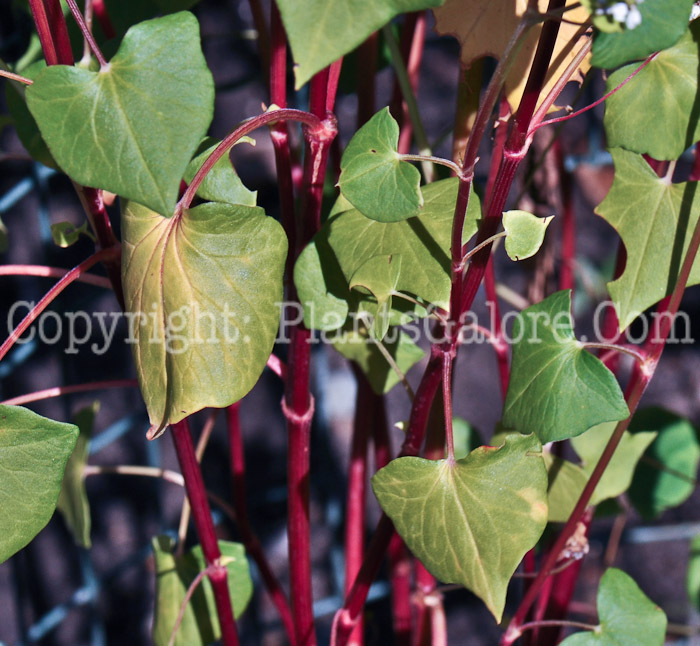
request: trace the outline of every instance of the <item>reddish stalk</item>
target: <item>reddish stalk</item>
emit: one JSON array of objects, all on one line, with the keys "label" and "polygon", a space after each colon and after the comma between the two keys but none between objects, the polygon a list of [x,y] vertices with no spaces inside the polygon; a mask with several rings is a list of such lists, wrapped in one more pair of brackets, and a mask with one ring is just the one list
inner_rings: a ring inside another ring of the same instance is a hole
[{"label": "reddish stalk", "polygon": [[238,646],[239,642],[228,585],[227,569],[220,561],[221,555],[200,466],[197,460],[188,421],[186,419],[171,426],[172,435],[194,521],[207,565],[208,577],[212,586],[224,646]]},{"label": "reddish stalk", "polygon": [[116,33],[106,8],[103,0],[93,0],[93,12],[106,38],[111,39],[116,37]]},{"label": "reddish stalk", "polygon": [[645,347],[649,352],[648,357],[641,368],[634,371],[626,393],[626,398],[630,413],[629,417],[618,423],[572,513],[549,553],[538,576],[528,590],[500,642],[501,646],[509,646],[519,637],[526,615],[569,538],[572,534],[586,509],[594,491],[613,455],[638,406],[640,400],[653,375],[664,348],[688,281],[689,276],[700,245],[700,220],[696,225],[672,294],[660,305]]},{"label": "reddish stalk", "polygon": [[134,379],[99,381],[69,386],[61,386],[34,392],[19,396],[0,402],[0,404],[7,405],[23,405],[29,403],[66,395],[105,389],[120,388],[138,387],[138,380]]},{"label": "reddish stalk", "polygon": [[65,288],[75,281],[83,274],[96,264],[103,260],[118,257],[121,248],[117,247],[97,252],[68,272],[48,291],[24,318],[12,332],[0,348],[0,361],[3,359],[9,350],[16,342],[31,324]]},{"label": "reddish stalk", "polygon": [[3,77],[13,81],[17,81],[26,85],[32,85],[33,81],[18,74],[13,73],[5,70],[0,69],[0,77]]},{"label": "reddish stalk", "polygon": [[[63,268],[43,266],[41,265],[4,265],[0,267],[0,276],[29,276],[42,277],[61,278],[66,275],[67,270]],[[108,279],[98,275],[84,273],[77,278],[76,277],[75,282],[80,282],[108,289],[112,289],[112,285]]]},{"label": "reddish stalk", "polygon": [[694,152],[694,159],[692,168],[689,176],[687,181],[696,181],[700,180],[700,143],[695,145]]},{"label": "reddish stalk", "polygon": [[80,29],[84,39],[85,39],[100,65],[101,70],[109,66],[94,38],[75,0],[66,0],[66,1],[73,16]]},{"label": "reddish stalk", "polygon": [[233,500],[237,526],[247,552],[255,562],[268,592],[279,613],[291,646],[296,644],[293,619],[287,598],[279,582],[273,572],[265,555],[259,540],[253,531],[249,521],[245,476],[246,471],[244,449],[240,423],[239,402],[227,407],[227,419],[233,482]]}]

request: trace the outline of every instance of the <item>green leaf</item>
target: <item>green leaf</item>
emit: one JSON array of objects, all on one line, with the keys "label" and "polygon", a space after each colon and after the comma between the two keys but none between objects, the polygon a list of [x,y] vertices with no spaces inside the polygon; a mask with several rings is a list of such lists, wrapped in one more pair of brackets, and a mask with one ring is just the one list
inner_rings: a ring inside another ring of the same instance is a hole
[{"label": "green leaf", "polygon": [[633,579],[617,568],[610,568],[602,575],[597,597],[597,606],[600,624],[595,631],[577,633],[561,641],[561,646],[664,646],[667,621],[665,613],[642,592]]},{"label": "green leaf", "polygon": [[643,518],[650,520],[661,514],[664,510],[680,505],[693,493],[700,460],[700,442],[697,429],[687,419],[660,408],[647,408],[636,413],[630,425],[630,431],[635,434],[641,431],[657,431],[658,436],[645,453],[643,459],[637,466],[629,492],[630,500]]},{"label": "green leaf", "polygon": [[542,453],[548,474],[548,494],[549,522],[567,522],[588,480],[588,475],[581,468],[569,461],[549,453]]},{"label": "green leaf", "polygon": [[627,417],[629,412],[620,388],[613,374],[595,357],[584,349],[574,336],[571,315],[571,292],[567,290],[555,293],[541,302],[522,311],[514,321],[512,336],[514,341],[511,377],[504,406],[503,421],[504,426],[526,434],[535,432],[542,442],[561,440],[577,436],[593,426],[606,421],[617,421]]},{"label": "green leaf", "polygon": [[[401,222],[383,223],[368,219],[357,210],[344,211],[330,218],[315,237],[314,241],[325,282],[325,287],[316,286],[317,292],[329,293],[338,298],[347,299],[347,285],[357,270],[366,262],[376,256],[401,256],[402,267],[396,287],[397,291],[417,297],[426,302],[445,309],[449,309],[450,279],[450,247],[452,223],[459,182],[455,177],[430,184],[423,191],[425,202],[420,215]],[[481,214],[480,200],[472,193],[464,229],[464,240],[470,238],[476,231]],[[316,279],[317,274],[295,271],[295,283],[300,294],[313,294],[313,287],[296,279]]]},{"label": "green leaf", "polygon": [[402,161],[397,151],[399,127],[387,108],[383,108],[358,130],[347,145],[341,161],[341,172],[338,183],[342,195],[366,217],[381,222],[398,222],[418,215],[423,204],[423,198],[420,188],[420,171],[409,162]]},{"label": "green leaf", "polygon": [[[698,70],[700,51],[700,26],[694,23],[676,45],[661,52],[631,80],[617,92],[607,99],[604,122],[609,148],[623,148],[661,160],[677,160],[688,147],[700,139],[700,125],[696,103],[698,88]],[[622,68],[610,76],[607,83],[608,92],[618,86],[639,66],[635,63]]]},{"label": "green leaf", "polygon": [[[27,105],[25,94],[26,88],[18,83],[7,82],[5,86],[5,96],[8,109],[13,118],[18,137],[26,150],[32,158],[48,167],[57,168],[56,163],[42,137],[38,126]],[[31,80],[35,79],[40,72],[46,68],[45,60],[34,63],[22,71],[22,75]]]},{"label": "green leaf", "polygon": [[453,435],[454,453],[456,459],[461,459],[467,456],[473,450],[484,444],[483,440],[478,430],[463,418],[457,417],[453,417]]},{"label": "green leaf", "polygon": [[663,50],[674,45],[687,29],[693,0],[646,0],[637,4],[643,22],[633,29],[627,29],[617,32],[597,32],[593,42],[591,64],[595,67],[610,69],[636,59],[641,59],[656,51]]},{"label": "green leaf", "polygon": [[547,518],[546,488],[547,480],[539,442],[534,436],[510,435],[501,448],[481,447],[452,465],[446,460],[433,461],[414,457],[398,458],[380,470],[371,480],[376,497],[409,548],[441,582],[463,584],[483,600],[496,619],[500,623],[509,580],[526,552],[534,546],[544,530]]},{"label": "green leaf", "polygon": [[506,232],[505,249],[511,260],[517,261],[525,259],[535,255],[543,243],[546,229],[554,216],[540,218],[528,212],[519,210],[503,212],[503,225]]},{"label": "green leaf", "polygon": [[306,0],[302,6],[297,0],[278,0],[277,4],[288,36],[295,64],[296,89],[300,89],[316,73],[354,49],[395,16],[402,13],[417,11],[441,5],[445,0]]},{"label": "green leaf", "polygon": [[[621,440],[598,484],[591,499],[591,504],[595,505],[604,500],[616,497],[625,492],[630,486],[636,465],[647,448],[653,441],[657,434],[656,432],[640,432],[633,434],[626,430]],[[589,477],[595,468],[608,442],[616,427],[616,423],[605,423],[592,428],[582,435],[572,439],[572,445],[582,461],[581,467]]]},{"label": "green leaf", "polygon": [[[344,330],[338,333],[333,340],[333,346],[341,355],[350,360],[355,361],[365,374],[374,392],[380,394],[388,392],[399,382],[400,378],[378,348],[376,342],[363,326],[356,329]],[[407,334],[398,328],[390,328],[389,334],[382,342],[400,370],[405,374],[409,369],[424,357],[425,353]]]},{"label": "green leaf", "polygon": [[179,185],[189,161],[207,130],[213,114],[214,85],[201,50],[197,20],[191,13],[182,12],[141,23],[128,30],[117,53],[106,68],[96,73],[74,67],[52,66],[44,69],[26,91],[27,103],[51,152],[59,165],[72,179],[83,185],[105,189],[145,205],[164,215],[172,214],[178,195]]},{"label": "green leaf", "polygon": [[[627,258],[624,273],[617,279],[607,285],[619,319],[620,330],[625,330],[639,314],[671,293],[674,287],[700,211],[700,197],[697,193],[697,182],[672,184],[657,176],[642,157],[621,149],[612,149],[612,154],[615,166],[615,176],[611,189],[603,202],[597,207],[596,212],[618,231],[626,248]],[[688,280],[688,286],[700,283],[700,261],[695,261]]]},{"label": "green leaf", "polygon": [[64,221],[57,223],[51,225],[51,233],[54,243],[63,248],[71,247],[79,238],[81,233],[94,240],[94,238],[88,229],[88,222],[84,221],[82,225],[77,227],[71,222]]},{"label": "green leaf", "polygon": [[686,588],[688,595],[690,601],[696,609],[700,607],[700,536],[696,536],[691,540],[689,559],[686,577]]},{"label": "green leaf", "polygon": [[[219,160],[205,177],[198,189],[196,195],[205,200],[233,204],[240,204],[248,206],[256,206],[257,192],[251,191],[242,183],[231,162],[229,154]],[[200,145],[195,156],[186,169],[184,178],[187,183],[191,183],[196,173],[221,141],[208,137]],[[255,145],[255,141],[249,137],[243,137],[237,144],[245,142]]]},{"label": "green leaf", "polygon": [[184,211],[180,217],[165,218],[133,202],[127,202],[122,215],[123,247],[122,273],[125,298],[134,345],[133,352],[141,389],[152,423],[159,430],[205,407],[225,407],[242,398],[256,383],[272,350],[280,314],[277,304],[282,298],[282,277],[287,246],[286,237],[280,225],[257,207],[209,203]]},{"label": "green leaf", "polygon": [[365,290],[373,294],[377,301],[377,308],[373,320],[372,332],[374,337],[379,340],[383,339],[389,329],[389,320],[392,303],[392,295],[396,294],[396,287],[399,278],[401,265],[401,257],[397,255],[384,255],[371,258],[355,271],[350,280],[350,289],[360,289]]},{"label": "green leaf", "polygon": [[[155,537],[152,542],[155,557],[156,573],[156,594],[153,631],[153,639],[156,646],[167,646],[173,628],[188,588],[198,573],[206,569],[206,563],[199,544],[179,559],[174,554],[174,540],[165,535]],[[178,646],[203,646],[219,639],[221,635],[215,603],[210,584],[206,576],[196,589],[186,609],[174,643]],[[244,549],[241,544],[219,540],[219,548],[228,572],[228,584],[235,617],[239,617],[247,607],[252,594],[252,584]]]},{"label": "green leaf", "polygon": [[56,507],[63,517],[77,544],[85,548],[91,548],[90,532],[91,528],[90,508],[85,486],[84,470],[89,454],[89,444],[92,436],[95,417],[99,409],[99,403],[95,402],[90,406],[83,408],[75,414],[74,421],[80,431],[75,447],[66,466],[62,486]]},{"label": "green leaf", "polygon": [[76,443],[79,428],[71,424],[60,423],[38,415],[27,409],[14,406],[0,405],[0,478],[2,482],[0,489],[0,564],[28,544],[49,521],[54,512],[59,494],[66,464]]}]

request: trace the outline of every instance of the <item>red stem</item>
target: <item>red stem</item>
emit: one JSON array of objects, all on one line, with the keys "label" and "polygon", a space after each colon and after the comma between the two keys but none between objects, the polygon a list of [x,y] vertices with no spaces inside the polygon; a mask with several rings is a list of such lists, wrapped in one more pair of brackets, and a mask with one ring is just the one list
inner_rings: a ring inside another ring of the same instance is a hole
[{"label": "red stem", "polygon": [[104,389],[134,387],[138,387],[138,381],[135,379],[123,379],[119,380],[99,381],[69,386],[60,386],[30,393],[16,397],[0,402],[0,404],[7,405],[22,405],[33,402],[61,396]]},{"label": "red stem", "polygon": [[700,142],[695,145],[694,152],[694,159],[692,169],[687,181],[696,181],[700,180]]},{"label": "red stem", "polygon": [[[66,274],[67,270],[63,268],[43,266],[41,265],[4,265],[0,267],[0,276],[29,276],[44,277],[61,278]],[[86,273],[78,277],[75,282],[80,282],[108,289],[112,289],[112,285],[108,279],[98,275]]]},{"label": "red stem", "polygon": [[[402,36],[402,41],[405,37],[409,46],[407,56],[405,56],[407,73],[414,96],[418,93],[420,67],[423,55],[425,39],[427,28],[427,12],[423,11],[411,15],[411,19],[406,22]],[[402,113],[401,122],[402,126],[400,132],[398,146],[398,153],[409,153],[413,132],[413,125],[411,121],[407,103],[401,99],[401,107]],[[396,83],[398,91],[400,97],[400,89]]]},{"label": "red stem", "polygon": [[100,65],[102,69],[108,66],[107,62],[102,53],[85,21],[83,16],[79,9],[75,0],[66,0],[66,1],[73,16],[80,29],[84,39],[85,39]]},{"label": "red stem", "polygon": [[110,259],[119,256],[120,248],[115,248],[107,249],[97,252],[68,272],[47,292],[12,332],[0,348],[0,361],[3,359],[9,350],[31,324],[65,288],[96,264],[105,259]]},{"label": "red stem", "polygon": [[116,33],[103,0],[93,0],[93,12],[106,38],[111,39],[116,37]]},{"label": "red stem", "polygon": [[200,466],[197,460],[188,421],[186,419],[171,426],[173,440],[184,481],[188,499],[191,505],[192,515],[205,559],[209,570],[208,577],[212,585],[224,646],[237,646],[239,642],[228,585],[227,568],[220,563],[221,555]]},{"label": "red stem", "polygon": [[279,613],[291,646],[296,644],[293,619],[287,598],[279,582],[275,576],[264,553],[260,542],[251,527],[248,513],[245,472],[246,474],[244,447],[241,430],[239,410],[240,404],[236,403],[227,408],[227,419],[233,482],[233,500],[237,526],[247,552],[255,562],[268,592]]},{"label": "red stem", "polygon": [[58,64],[69,65],[74,65],[74,59],[65,19],[61,5],[59,0],[44,0],[44,4],[52,39],[55,46],[56,55]]}]

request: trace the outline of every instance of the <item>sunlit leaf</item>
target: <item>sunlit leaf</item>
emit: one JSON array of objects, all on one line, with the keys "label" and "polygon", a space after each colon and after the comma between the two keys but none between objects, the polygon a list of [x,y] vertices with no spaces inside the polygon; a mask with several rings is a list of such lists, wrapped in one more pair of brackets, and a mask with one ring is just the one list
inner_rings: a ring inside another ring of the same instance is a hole
[{"label": "sunlit leaf", "polygon": [[[616,497],[625,492],[630,487],[635,467],[646,449],[653,441],[656,436],[656,432],[640,432],[633,434],[625,431],[615,452],[600,480],[591,499],[591,504],[596,504],[606,499]],[[582,462],[582,468],[589,477],[595,468],[615,428],[616,423],[605,423],[592,428],[582,435],[572,439],[572,445]]]},{"label": "sunlit leaf", "polygon": [[379,502],[412,552],[421,560],[428,570],[442,582],[462,584],[481,598],[499,622],[502,615],[508,582],[526,552],[533,547],[543,532],[547,518],[547,474],[541,457],[539,441],[533,436],[510,435],[501,448],[480,447],[453,465],[445,460],[434,461],[411,457],[399,458],[380,470],[372,479],[372,486]]},{"label": "sunlit leaf", "polygon": [[84,220],[83,224],[77,227],[71,222],[66,221],[57,223],[51,225],[51,233],[54,243],[63,248],[66,248],[76,243],[82,234],[92,238],[92,234],[88,230],[88,222]]},{"label": "sunlit leaf", "polygon": [[[156,573],[156,593],[153,630],[153,640],[156,646],[167,646],[187,590],[198,573],[206,569],[206,563],[199,545],[180,558],[174,556],[174,540],[167,536],[157,536],[152,542],[155,557]],[[219,639],[221,635],[216,607],[210,584],[206,576],[196,590],[187,606],[175,640],[175,646],[204,646]],[[252,594],[252,583],[244,549],[241,544],[219,540],[219,548],[222,554],[222,562],[228,570],[228,585],[235,617],[239,617],[247,607]]]},{"label": "sunlit leaf", "polygon": [[596,424],[624,419],[629,413],[624,397],[614,376],[597,358],[583,348],[574,335],[571,314],[571,291],[560,291],[521,312],[514,321],[512,336],[514,341],[511,374],[502,420],[505,427],[524,433],[534,433],[544,442],[566,439],[579,435]]},{"label": "sunlit leaf", "polygon": [[401,160],[397,152],[399,128],[397,123],[386,108],[376,114],[354,134],[345,150],[341,162],[341,172],[338,185],[345,198],[366,217],[382,222],[397,222],[418,215],[423,204],[423,198],[420,188],[420,171],[409,162]]},{"label": "sunlit leaf", "polygon": [[73,179],[83,185],[105,189],[143,204],[164,215],[172,214],[178,196],[179,186],[189,160],[206,132],[212,117],[214,92],[213,81],[202,54],[197,20],[187,11],[140,23],[129,30],[116,54],[105,69],[95,73],[75,67],[57,65],[46,68],[38,74],[33,85],[26,89],[27,103],[53,156],[61,168]]},{"label": "sunlit leaf", "polygon": [[272,348],[279,322],[283,270],[287,246],[286,237],[280,225],[257,207],[209,203],[184,211],[180,217],[165,218],[133,202],[128,202],[122,212],[123,256],[122,273],[125,299],[135,345],[133,351],[139,381],[151,422],[159,430],[205,407],[224,407],[240,399],[254,386],[263,370]]},{"label": "sunlit leaf", "polygon": [[581,632],[572,635],[561,642],[561,646],[664,646],[667,621],[665,613],[644,594],[631,577],[620,570],[610,567],[602,576],[597,597],[597,606],[600,624],[595,631]]},{"label": "sunlit leaf", "polygon": [[[621,330],[625,330],[639,314],[672,292],[700,212],[700,197],[697,193],[697,182],[673,184],[663,178],[659,178],[641,156],[621,149],[612,149],[615,166],[615,176],[611,189],[604,201],[596,208],[596,212],[618,231],[626,248],[627,258],[623,275],[607,285],[618,316]],[[700,261],[695,261],[688,280],[688,286],[700,283]]]},{"label": "sunlit leaf", "polygon": [[439,6],[445,0],[306,0],[302,6],[297,0],[278,0],[277,4],[288,36],[295,64],[296,90],[305,84],[316,73],[351,51],[398,14]]},{"label": "sunlit leaf", "polygon": [[61,513],[77,544],[88,549],[91,545],[90,533],[91,529],[90,508],[85,486],[84,469],[88,459],[89,445],[92,436],[95,416],[100,407],[96,401],[93,405],[82,409],[74,416],[75,423],[78,427],[80,433],[74,449],[66,466],[63,482],[56,509]]},{"label": "sunlit leaf", "polygon": [[528,212],[519,210],[503,212],[503,225],[506,233],[505,246],[506,251],[511,260],[517,261],[529,258],[538,252],[544,240],[546,229],[554,216],[540,218]]},{"label": "sunlit leaf", "polygon": [[[689,147],[700,139],[700,125],[697,107],[700,25],[694,23],[674,46],[661,52],[631,80],[607,100],[604,121],[609,147],[622,148],[661,160],[675,160]],[[636,63],[622,68],[609,77],[607,87],[609,91],[621,84],[640,65]]]},{"label": "sunlit leaf", "polygon": [[60,491],[66,465],[78,437],[78,428],[71,424],[60,423],[38,415],[27,409],[15,406],[0,405],[0,478],[2,482],[0,489],[0,564],[27,545],[48,522],[53,514]]}]

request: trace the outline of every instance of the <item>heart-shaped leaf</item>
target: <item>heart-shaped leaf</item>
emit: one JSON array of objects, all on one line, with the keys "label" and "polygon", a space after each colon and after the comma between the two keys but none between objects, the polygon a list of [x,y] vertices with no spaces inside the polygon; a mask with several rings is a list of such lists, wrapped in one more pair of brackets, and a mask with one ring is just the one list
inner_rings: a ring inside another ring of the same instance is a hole
[{"label": "heart-shaped leaf", "polygon": [[95,417],[100,404],[96,402],[92,405],[82,409],[75,414],[74,420],[79,430],[79,436],[74,449],[66,466],[63,482],[57,505],[57,509],[62,515],[77,544],[85,548],[91,548],[91,523],[90,508],[85,486],[85,478],[84,471],[88,457],[90,440],[92,436]]},{"label": "heart-shaped leaf", "polygon": [[561,642],[561,646],[664,646],[667,621],[665,613],[643,593],[632,578],[619,569],[610,568],[602,575],[597,596],[597,606],[600,624],[594,631],[575,633]]},{"label": "heart-shaped leaf", "polygon": [[105,189],[143,204],[164,215],[172,214],[178,195],[180,183],[188,163],[210,124],[213,112],[214,85],[201,50],[198,22],[191,13],[183,12],[140,23],[128,30],[117,53],[106,67],[96,73],[74,67],[51,66],[39,73],[33,85],[26,89],[27,103],[56,162],[74,180],[83,185]]},{"label": "heart-shaped leaf", "polygon": [[624,397],[614,376],[598,359],[584,349],[574,336],[571,315],[571,292],[567,290],[558,292],[521,312],[514,321],[512,336],[514,341],[511,374],[502,420],[505,427],[529,434],[534,432],[542,442],[561,440],[577,436],[593,426],[606,421],[616,421],[626,418],[629,413]]},{"label": "heart-shaped leaf", "polygon": [[366,217],[381,222],[398,222],[418,215],[423,204],[423,198],[420,188],[420,172],[410,162],[402,161],[397,149],[399,134],[398,124],[391,115],[388,108],[384,108],[359,129],[348,143],[341,161],[341,173],[337,184],[345,198]]},{"label": "heart-shaped leaf", "polygon": [[[256,206],[257,192],[249,190],[243,183],[236,172],[231,162],[229,155],[224,155],[207,174],[197,190],[197,195],[205,200],[234,204],[240,204],[248,206]],[[187,183],[191,182],[197,172],[220,142],[214,138],[208,137],[200,145],[195,156],[186,169],[184,178]],[[235,143],[250,143],[255,146],[255,140],[248,137],[244,137]]]},{"label": "heart-shaped leaf", "polygon": [[125,299],[134,341],[133,352],[141,389],[154,430],[159,430],[205,407],[224,407],[240,399],[253,387],[264,368],[272,348],[279,322],[283,270],[287,246],[286,237],[280,225],[259,208],[215,203],[208,203],[183,212],[181,216],[165,218],[133,202],[127,202],[122,217],[123,245],[122,273]]},{"label": "heart-shaped leaf", "polygon": [[645,0],[635,5],[641,16],[641,23],[633,29],[628,29],[596,33],[593,42],[591,64],[596,67],[611,69],[633,60],[644,58],[653,52],[666,49],[675,44],[687,28],[693,0]]},{"label": "heart-shaped leaf", "polygon": [[[595,489],[594,493],[591,499],[591,504],[595,505],[604,500],[616,497],[625,492],[630,486],[636,465],[657,434],[656,432],[641,432],[632,434],[626,430],[615,452]],[[582,468],[589,477],[595,468],[617,424],[611,423],[605,423],[594,427],[578,437],[572,439],[572,445],[582,461]]]},{"label": "heart-shaped leaf", "polygon": [[0,405],[0,478],[2,482],[0,489],[0,564],[28,544],[49,521],[54,512],[61,487],[65,467],[78,438],[78,428],[74,425],[57,422],[38,415],[27,409],[14,406]]},{"label": "heart-shaped leaf", "polygon": [[[155,557],[156,573],[156,593],[153,632],[153,639],[156,646],[167,646],[187,591],[197,574],[206,569],[206,563],[199,545],[180,558],[174,555],[174,540],[167,536],[157,536],[152,542]],[[177,646],[204,646],[219,639],[221,634],[216,607],[210,583],[206,576],[197,588],[187,606],[174,643]],[[252,594],[252,583],[244,549],[241,544],[224,541],[218,542],[222,556],[221,560],[228,570],[228,585],[235,618],[239,617],[247,607]]]},{"label": "heart-shaped leaf", "polygon": [[[676,160],[689,147],[700,139],[700,124],[696,101],[698,89],[698,71],[700,51],[700,25],[693,23],[690,29],[684,28],[684,35],[674,46],[661,52],[630,81],[606,101],[604,122],[609,148],[623,148],[661,160]],[[639,66],[635,63],[622,68],[609,77],[607,87],[609,91],[618,86]]]},{"label": "heart-shaped leaf", "polygon": [[680,505],[693,493],[700,463],[700,441],[697,430],[690,421],[669,411],[655,407],[642,410],[636,413],[630,425],[630,430],[635,437],[640,431],[657,431],[658,436],[645,453],[643,458],[637,466],[629,492],[630,501],[645,519],[653,519],[667,509]]},{"label": "heart-shaped leaf", "polygon": [[277,4],[288,36],[295,64],[296,89],[300,88],[319,71],[353,50],[373,33],[399,14],[439,6],[445,0],[305,0],[303,7],[295,0],[278,0]]},{"label": "heart-shaped leaf", "polygon": [[372,485],[378,501],[411,551],[421,560],[428,570],[442,582],[462,584],[481,598],[499,622],[502,616],[508,582],[526,552],[534,546],[544,530],[547,519],[547,475],[541,455],[541,446],[534,436],[509,435],[501,448],[481,447],[452,464],[445,460],[434,461],[411,457],[396,459],[372,477]]},{"label": "heart-shaped leaf", "polygon": [[[697,182],[672,184],[668,180],[658,177],[641,156],[621,149],[612,149],[612,154],[615,166],[615,176],[611,189],[603,202],[596,208],[596,212],[617,230],[625,245],[627,257],[624,273],[617,279],[607,285],[616,310],[621,330],[625,330],[640,313],[672,292],[700,212],[700,196],[697,191]],[[700,283],[700,261],[695,261],[689,277],[688,286]]]},{"label": "heart-shaped leaf", "polygon": [[540,218],[528,212],[519,210],[503,212],[503,225],[506,233],[505,248],[508,255],[512,260],[517,261],[525,259],[535,255],[543,243],[546,229],[554,216]]}]

